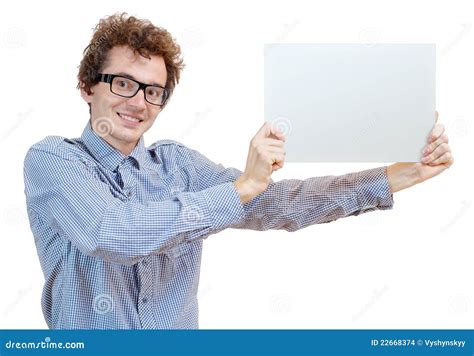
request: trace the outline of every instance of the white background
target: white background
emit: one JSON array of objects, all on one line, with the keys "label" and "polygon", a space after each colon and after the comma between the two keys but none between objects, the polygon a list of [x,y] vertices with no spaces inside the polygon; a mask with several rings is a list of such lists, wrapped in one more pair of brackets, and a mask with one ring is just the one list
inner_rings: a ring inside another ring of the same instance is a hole
[{"label": "white background", "polygon": [[[22,169],[23,159],[29,146],[48,135],[79,137],[88,119],[88,108],[75,88],[77,70],[83,50],[92,36],[92,29],[101,17],[120,11],[147,18],[170,31],[181,45],[187,67],[169,105],[146,136],[147,145],[162,138],[175,139],[201,152],[216,162],[244,169],[249,141],[263,121],[263,45],[268,42],[295,43],[437,43],[437,105],[441,123],[446,124],[456,162],[447,172],[423,184],[395,194],[395,210],[374,212],[307,228],[295,233],[228,230],[208,238],[205,243],[199,296],[201,309],[200,326],[206,328],[474,328],[474,260],[472,191],[473,114],[474,12],[469,1],[346,1],[187,1],[153,1],[37,2],[3,2],[0,11],[1,110],[0,147],[2,154],[0,222],[0,328],[46,328],[39,304],[44,281],[25,210]],[[337,175],[387,164],[288,164],[273,179]]]}]

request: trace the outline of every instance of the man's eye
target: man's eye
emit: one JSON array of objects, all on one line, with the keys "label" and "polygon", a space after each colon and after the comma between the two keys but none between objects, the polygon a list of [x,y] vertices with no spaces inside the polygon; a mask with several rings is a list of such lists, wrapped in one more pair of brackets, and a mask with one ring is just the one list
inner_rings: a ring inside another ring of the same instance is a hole
[{"label": "man's eye", "polygon": [[118,86],[122,87],[123,88],[127,87],[128,85],[129,84],[125,81],[123,80],[119,80],[121,81],[118,81]]},{"label": "man's eye", "polygon": [[161,94],[162,90],[160,89],[152,88],[148,88],[147,93],[147,95],[154,97],[159,97]]}]

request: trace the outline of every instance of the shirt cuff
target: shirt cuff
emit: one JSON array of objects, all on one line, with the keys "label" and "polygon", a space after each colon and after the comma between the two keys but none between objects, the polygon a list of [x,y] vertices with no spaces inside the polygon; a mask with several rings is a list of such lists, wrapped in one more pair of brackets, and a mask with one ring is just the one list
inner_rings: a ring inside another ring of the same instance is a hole
[{"label": "shirt cuff", "polygon": [[245,214],[243,206],[241,202],[240,197],[233,183],[229,182],[203,190],[202,192],[206,201],[212,220],[212,229],[219,229],[226,228],[236,223],[242,219]]},{"label": "shirt cuff", "polygon": [[390,189],[388,180],[387,171],[386,172],[387,167],[379,167],[373,169],[362,171],[357,173],[356,183],[358,206],[363,210],[372,208],[376,208],[382,210],[392,209],[394,204],[393,195]]}]

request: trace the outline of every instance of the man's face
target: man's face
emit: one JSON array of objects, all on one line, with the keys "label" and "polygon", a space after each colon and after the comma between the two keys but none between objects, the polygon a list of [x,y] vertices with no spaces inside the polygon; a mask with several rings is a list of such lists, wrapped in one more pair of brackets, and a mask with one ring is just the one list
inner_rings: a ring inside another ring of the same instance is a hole
[{"label": "man's face", "polygon": [[[85,101],[91,104],[91,127],[111,145],[126,155],[132,151],[141,137],[153,124],[162,107],[153,105],[145,101],[143,89],[130,99],[116,95],[111,92],[109,83],[100,82],[91,88],[92,93],[89,95],[82,89],[81,94]],[[155,84],[165,87],[167,75],[164,59],[160,56],[152,56],[148,59],[136,54],[127,46],[116,46],[109,51],[106,62],[101,72],[105,74],[120,74],[147,84]],[[137,118],[139,123],[129,117]]]}]

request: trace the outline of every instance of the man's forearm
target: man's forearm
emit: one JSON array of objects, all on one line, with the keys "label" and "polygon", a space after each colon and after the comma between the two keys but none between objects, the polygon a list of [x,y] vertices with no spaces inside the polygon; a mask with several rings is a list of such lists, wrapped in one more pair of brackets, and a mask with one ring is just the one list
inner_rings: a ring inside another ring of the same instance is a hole
[{"label": "man's forearm", "polygon": [[[242,174],[238,179],[234,181],[234,185],[240,197],[242,203],[247,203],[261,193],[267,188],[268,184],[258,184],[247,178]],[[271,181],[271,179],[268,180]]]},{"label": "man's forearm", "polygon": [[[412,186],[419,182],[419,175],[415,166],[413,163],[396,163],[387,167],[387,176],[391,193],[394,193]],[[234,183],[243,203],[248,202],[261,192],[256,191],[255,187],[247,180],[246,181],[242,175]]]},{"label": "man's forearm", "polygon": [[390,188],[392,193],[408,188],[418,183],[418,173],[416,167],[413,163],[396,163],[387,167],[387,175],[389,183]]},{"label": "man's forearm", "polygon": [[244,205],[245,217],[230,227],[255,230],[282,229],[289,231],[296,231],[314,224],[324,223],[349,216],[362,214],[374,210],[380,210],[391,209],[393,205],[393,199],[387,179],[386,167],[379,167],[374,169],[337,176],[312,177],[303,180],[297,179],[286,179],[276,182],[272,182],[264,192]]}]

